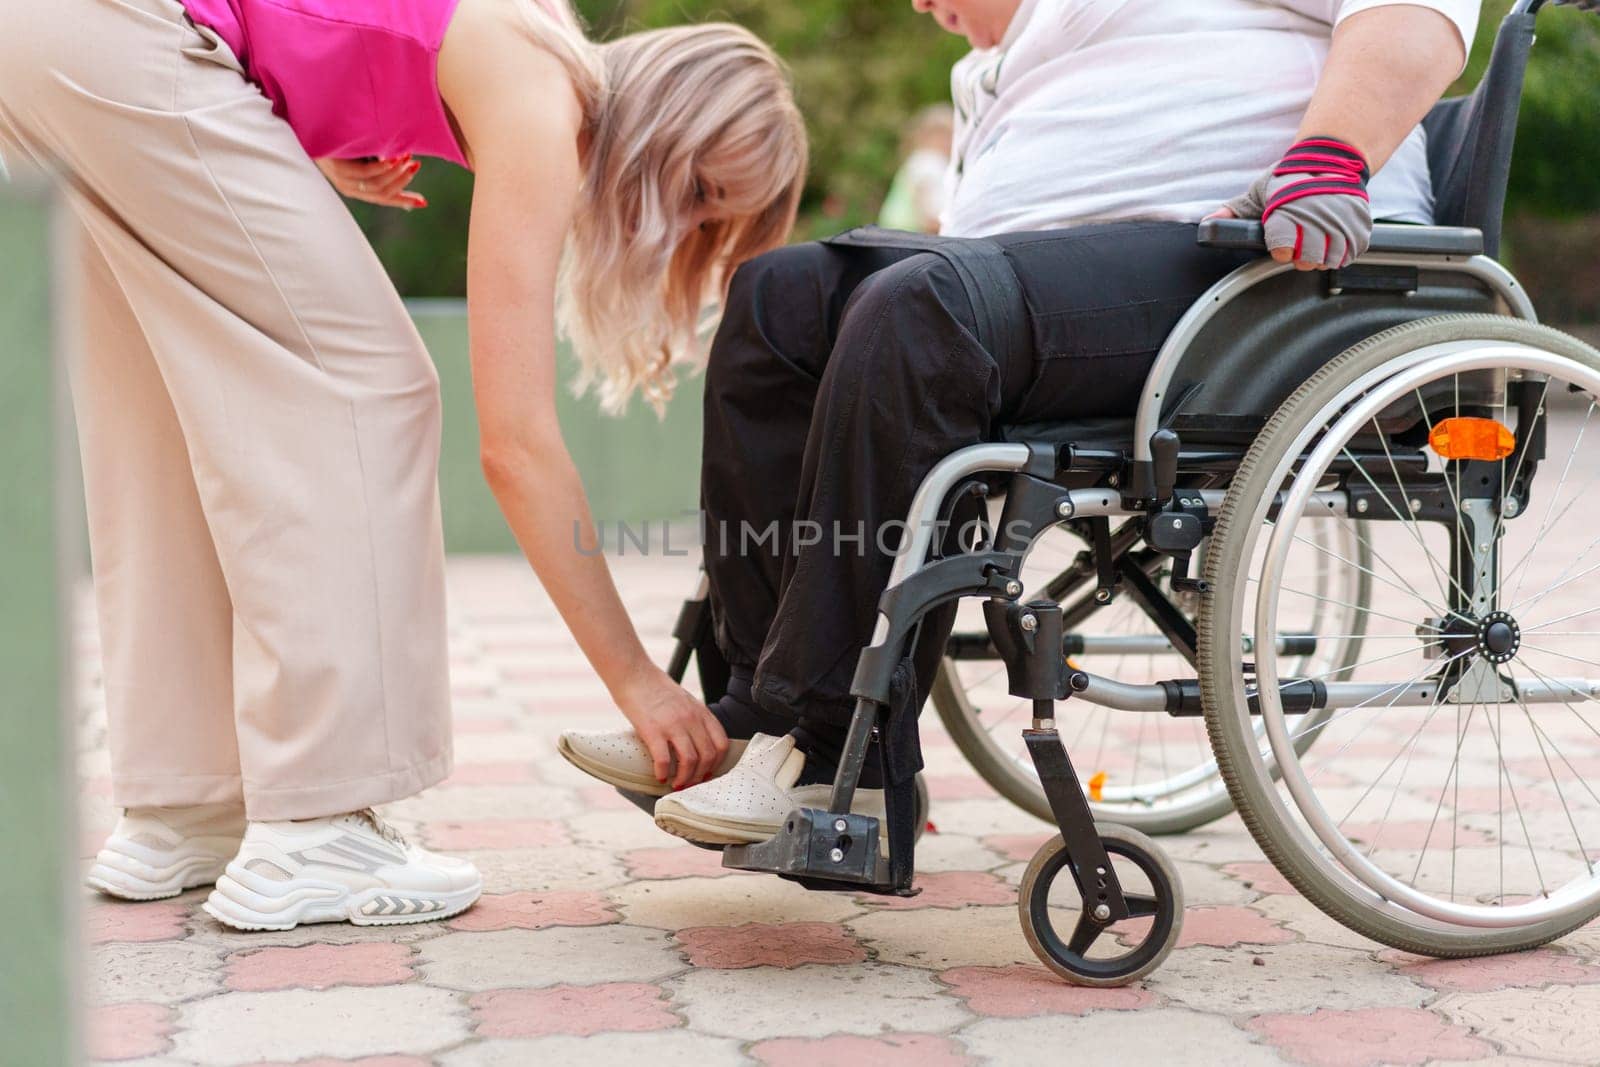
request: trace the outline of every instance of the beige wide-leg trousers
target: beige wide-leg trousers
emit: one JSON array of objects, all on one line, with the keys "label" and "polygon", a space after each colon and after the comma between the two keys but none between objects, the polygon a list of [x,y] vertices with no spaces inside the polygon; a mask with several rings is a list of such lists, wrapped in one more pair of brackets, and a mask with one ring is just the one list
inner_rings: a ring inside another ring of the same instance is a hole
[{"label": "beige wide-leg trousers", "polygon": [[184,805],[242,799],[252,820],[324,816],[402,798],[442,779],[451,767],[442,538],[437,483],[440,413],[437,374],[399,298],[343,203],[224,46],[188,22],[178,0],[0,0],[0,152],[27,155],[58,174],[83,225],[82,354],[71,372],[82,451],[117,804]]}]

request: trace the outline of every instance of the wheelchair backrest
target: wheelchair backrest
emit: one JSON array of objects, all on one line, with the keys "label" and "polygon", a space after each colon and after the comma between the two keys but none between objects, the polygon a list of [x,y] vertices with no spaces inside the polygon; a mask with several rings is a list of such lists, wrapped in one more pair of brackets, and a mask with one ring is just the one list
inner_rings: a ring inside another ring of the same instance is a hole
[{"label": "wheelchair backrest", "polygon": [[1422,121],[1428,138],[1428,155],[1435,200],[1435,224],[1474,227],[1483,232],[1486,255],[1498,256],[1504,206],[1524,80],[1533,40],[1536,17],[1543,0],[1523,0],[1502,20],[1484,76],[1471,94],[1439,102]]}]

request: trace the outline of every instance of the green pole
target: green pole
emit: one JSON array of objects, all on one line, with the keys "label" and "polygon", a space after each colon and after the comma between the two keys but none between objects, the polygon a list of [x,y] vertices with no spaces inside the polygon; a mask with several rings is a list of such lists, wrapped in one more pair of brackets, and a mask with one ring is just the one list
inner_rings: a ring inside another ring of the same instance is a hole
[{"label": "green pole", "polygon": [[64,299],[61,258],[52,254],[62,220],[54,197],[38,181],[8,184],[0,177],[0,857],[0,915],[0,1065],[74,1064],[79,1058],[74,1001],[77,953],[73,784],[70,686],[67,680],[70,608],[68,571],[80,563],[77,480],[70,447],[64,447],[65,396],[59,309]]}]

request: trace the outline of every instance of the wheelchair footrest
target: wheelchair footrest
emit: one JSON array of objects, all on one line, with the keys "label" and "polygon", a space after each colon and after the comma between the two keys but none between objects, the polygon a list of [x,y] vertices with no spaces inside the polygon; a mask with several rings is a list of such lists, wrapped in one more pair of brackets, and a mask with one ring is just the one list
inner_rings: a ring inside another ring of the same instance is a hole
[{"label": "wheelchair footrest", "polygon": [[727,847],[723,853],[723,867],[771,873],[799,882],[807,888],[894,893],[887,858],[880,853],[880,825],[877,817],[807,808],[791,811],[778,833],[766,841]]}]

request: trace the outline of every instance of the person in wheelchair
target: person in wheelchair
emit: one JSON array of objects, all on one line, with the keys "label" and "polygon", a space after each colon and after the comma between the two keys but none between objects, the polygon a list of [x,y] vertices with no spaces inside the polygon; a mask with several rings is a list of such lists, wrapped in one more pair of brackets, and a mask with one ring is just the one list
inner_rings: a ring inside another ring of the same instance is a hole
[{"label": "person in wheelchair", "polygon": [[[1160,0],[912,0],[975,49],[951,72],[957,123],[949,202],[938,239],[871,229],[766,253],[736,273],[707,368],[703,466],[704,558],[716,644],[729,666],[728,692],[711,706],[742,756],[715,779],[658,800],[654,816],[662,829],[705,845],[764,841],[790,812],[828,793],[852,715],[851,673],[872,632],[902,519],[922,479],[941,459],[1014,423],[1132,415],[1152,360],[1176,322],[1205,291],[1252,256],[1196,244],[1196,224],[1210,213],[1262,219],[1272,256],[1304,270],[1339,268],[1366,249],[1374,219],[1428,224],[1433,204],[1421,120],[1462,69],[1479,19],[1476,0],[1215,0],[1174,5]],[[631,733],[568,733],[560,745],[570,761],[606,782],[659,796],[648,754]],[[927,693],[955,613],[953,604],[924,619],[906,692],[913,709]],[[854,810],[882,813],[878,759],[866,760]]]}]

